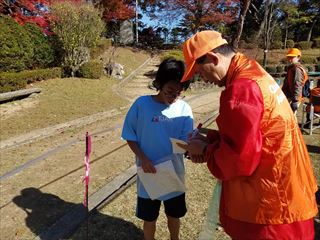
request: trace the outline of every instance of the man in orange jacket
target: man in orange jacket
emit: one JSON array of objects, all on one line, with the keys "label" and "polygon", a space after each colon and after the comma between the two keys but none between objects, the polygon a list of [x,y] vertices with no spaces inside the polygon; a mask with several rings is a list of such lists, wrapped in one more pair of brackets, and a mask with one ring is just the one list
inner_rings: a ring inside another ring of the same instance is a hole
[{"label": "man in orange jacket", "polygon": [[287,55],[287,59],[290,65],[289,65],[287,69],[287,73],[283,83],[282,90],[288,99],[289,102],[293,112],[296,114],[296,112],[300,104],[303,99],[302,93],[302,89],[304,85],[308,78],[308,76],[305,70],[302,66],[300,62],[301,55],[301,51],[296,48],[292,48],[288,50]]},{"label": "man in orange jacket", "polygon": [[205,136],[199,135],[189,141],[188,145],[180,145],[188,151],[192,161],[197,163],[206,162],[209,169],[213,175],[222,181],[222,189],[220,207],[220,221],[226,232],[234,239],[252,240],[267,239],[299,239],[310,240],[314,238],[314,232],[313,217],[318,213],[315,197],[317,186],[307,149],[289,103],[275,80],[254,60],[250,60],[241,53],[237,53],[217,31],[203,31],[196,34],[186,41],[183,46],[183,52],[187,67],[182,82],[190,80],[197,71],[203,80],[226,88],[221,92],[219,115],[217,119],[218,131],[212,130]]}]

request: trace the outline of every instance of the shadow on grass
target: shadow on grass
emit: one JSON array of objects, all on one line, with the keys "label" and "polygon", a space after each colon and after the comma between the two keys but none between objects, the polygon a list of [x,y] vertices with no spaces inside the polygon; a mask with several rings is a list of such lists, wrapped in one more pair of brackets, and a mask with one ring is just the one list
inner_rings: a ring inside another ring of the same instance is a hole
[{"label": "shadow on grass", "polygon": [[320,153],[320,146],[308,145],[307,146],[308,152],[316,153]]},{"label": "shadow on grass", "polygon": [[[27,216],[25,220],[27,226],[38,238],[43,240],[66,239],[95,239],[126,240],[143,239],[143,231],[137,227],[132,223],[119,218],[114,217],[102,214],[97,211],[92,211],[87,219],[87,214],[86,209],[83,205],[64,201],[57,196],[52,194],[42,192],[38,189],[34,188],[26,188],[22,190],[20,195],[15,197],[12,201],[18,206],[26,212]],[[89,229],[87,236],[87,222]]]}]

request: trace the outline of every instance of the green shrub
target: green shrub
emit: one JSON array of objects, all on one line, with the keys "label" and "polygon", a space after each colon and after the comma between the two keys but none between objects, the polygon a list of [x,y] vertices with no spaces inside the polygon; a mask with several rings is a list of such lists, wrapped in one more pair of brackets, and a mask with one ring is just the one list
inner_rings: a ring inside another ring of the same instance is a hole
[{"label": "green shrub", "polygon": [[77,76],[85,78],[98,79],[102,76],[103,67],[102,63],[94,61],[90,61],[81,65],[77,73]]},{"label": "green shrub", "polygon": [[314,66],[312,65],[308,65],[304,67],[306,68],[308,72],[313,72],[314,70]]},{"label": "green shrub", "polygon": [[317,62],[316,58],[312,56],[308,56],[308,55],[306,56],[302,55],[301,58],[301,62],[304,64],[313,64],[317,63]]},{"label": "green shrub", "polygon": [[316,48],[320,48],[320,37],[313,39],[313,47]]},{"label": "green shrub", "polygon": [[56,16],[50,22],[53,31],[58,37],[62,44],[63,52],[63,66],[71,70],[71,77],[75,74],[81,65],[90,59],[90,48],[95,46],[97,44],[104,29],[105,23],[101,18],[101,11],[90,4],[80,1],[79,4],[73,4],[72,1],[57,1],[50,5],[50,10],[53,16]]},{"label": "green shrub", "polygon": [[[3,93],[17,90],[22,89],[26,87],[27,83],[26,79],[20,78],[10,78],[10,73],[0,73],[0,93]],[[7,74],[9,75],[6,75]]]},{"label": "green shrub", "polygon": [[169,50],[171,51],[167,51],[162,54],[161,53],[160,59],[161,57],[161,61],[163,61],[165,59],[172,57],[178,60],[183,60],[184,62],[184,59],[183,54],[181,50]]},{"label": "green shrub", "polygon": [[278,62],[280,61],[276,58],[274,58],[270,56],[268,56],[267,59],[267,64],[278,65],[280,63],[282,62]]},{"label": "green shrub", "polygon": [[29,83],[31,83],[37,81],[55,78],[60,78],[61,76],[61,68],[52,68],[48,69],[45,69],[29,70],[18,72],[0,72],[0,93],[5,92],[18,90],[24,88]]},{"label": "green shrub", "polygon": [[0,71],[20,71],[26,69],[30,65],[30,61],[33,55],[33,45],[29,36],[25,29],[16,22],[15,22],[13,18],[9,16],[0,15]]},{"label": "green shrub", "polygon": [[295,43],[292,39],[288,39],[286,43],[286,48],[293,48],[295,44]]},{"label": "green shrub", "polygon": [[29,36],[31,41],[33,44],[33,55],[30,61],[29,65],[30,63],[32,69],[37,68],[45,68],[50,66],[54,61],[54,51],[49,41],[48,37],[44,35],[39,27],[35,24],[28,23],[24,25],[24,27]]},{"label": "green shrub", "polygon": [[276,73],[276,67],[274,66],[266,66],[266,71],[271,74],[274,73]]},{"label": "green shrub", "polygon": [[284,71],[284,66],[283,65],[280,65],[276,66],[276,72],[279,73],[283,73]]},{"label": "green shrub", "polygon": [[316,64],[315,67],[315,71],[319,72],[320,70],[320,64]]},{"label": "green shrub", "polygon": [[283,45],[282,41],[274,41],[272,44],[272,49],[280,49],[284,46]]},{"label": "green shrub", "polygon": [[312,45],[312,42],[311,41],[307,42],[309,41],[301,41],[297,43],[297,47],[303,50],[310,49]]}]

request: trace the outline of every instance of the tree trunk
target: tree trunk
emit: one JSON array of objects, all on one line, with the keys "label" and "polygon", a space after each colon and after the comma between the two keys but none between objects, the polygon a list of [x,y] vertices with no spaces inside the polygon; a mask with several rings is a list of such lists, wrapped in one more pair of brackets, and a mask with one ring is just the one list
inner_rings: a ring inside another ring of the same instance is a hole
[{"label": "tree trunk", "polygon": [[315,20],[312,24],[311,28],[309,29],[307,41],[310,42],[312,34],[312,32],[317,20]]},{"label": "tree trunk", "polygon": [[238,48],[239,43],[242,33],[243,27],[247,12],[249,8],[251,0],[245,0],[242,5],[240,15],[240,20],[238,24],[237,32],[236,37],[233,42],[233,44],[234,48]]},{"label": "tree trunk", "polygon": [[271,0],[266,0],[264,9],[265,7],[264,17],[260,25],[260,27],[257,33],[254,38],[254,42],[258,42],[257,41],[260,37],[265,27],[266,23],[269,13],[269,9],[271,2]]},{"label": "tree trunk", "polygon": [[265,25],[264,30],[265,28],[264,39],[264,51],[263,66],[266,67],[267,63],[267,56],[269,48],[270,42],[271,37],[272,33],[271,25],[273,13],[273,5],[272,3],[268,5],[268,9],[266,9],[266,12],[269,14],[265,14]]},{"label": "tree trunk", "polygon": [[288,30],[287,24],[286,23],[285,32],[285,36],[284,45],[284,49],[286,49],[287,45],[286,47],[287,42]]}]

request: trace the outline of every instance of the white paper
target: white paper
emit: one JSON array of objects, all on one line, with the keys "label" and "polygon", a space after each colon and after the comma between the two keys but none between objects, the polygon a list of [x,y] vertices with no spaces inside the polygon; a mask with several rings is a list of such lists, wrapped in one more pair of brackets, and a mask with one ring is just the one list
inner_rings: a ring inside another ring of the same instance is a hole
[{"label": "white paper", "polygon": [[141,167],[137,167],[137,173],[145,189],[149,195],[152,200],[156,199],[169,193],[178,191],[184,193],[185,189],[184,183],[180,179],[176,173],[173,165],[171,160],[165,162],[155,165],[156,173],[145,173]]},{"label": "white paper", "polygon": [[182,140],[177,139],[173,138],[170,138],[170,140],[172,144],[173,153],[176,153],[183,154],[187,151],[176,144],[178,143],[182,143],[181,144],[187,145],[188,143]]}]

